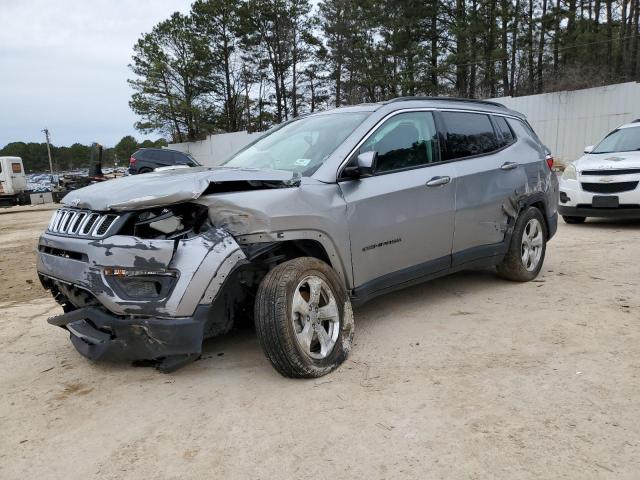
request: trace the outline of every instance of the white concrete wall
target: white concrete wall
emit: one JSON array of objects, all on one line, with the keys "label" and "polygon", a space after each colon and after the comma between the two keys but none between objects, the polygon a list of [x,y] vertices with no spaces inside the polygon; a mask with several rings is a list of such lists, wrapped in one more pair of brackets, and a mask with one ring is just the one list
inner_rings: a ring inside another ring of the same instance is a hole
[{"label": "white concrete wall", "polygon": [[218,165],[249,143],[259,137],[263,133],[249,133],[244,131],[238,132],[210,135],[204,140],[200,141],[169,144],[168,148],[178,150],[190,154],[203,165],[208,166],[214,166]]},{"label": "white concrete wall", "polygon": [[[608,86],[519,97],[503,97],[492,99],[526,115],[529,121],[541,139],[552,152],[555,159],[560,163],[567,163],[580,157],[585,146],[596,144],[610,131],[620,125],[640,118],[640,84],[635,81]],[[190,153],[201,163],[208,166],[218,165],[263,133],[236,132],[208,136],[204,141],[169,144],[170,148]]]},{"label": "white concrete wall", "polygon": [[520,97],[504,97],[492,99],[526,115],[532,126],[541,139],[552,152],[555,159],[561,163],[567,163],[580,157],[585,146],[596,144],[609,132],[620,125],[640,118],[640,84],[636,82],[629,82],[609,86]]}]

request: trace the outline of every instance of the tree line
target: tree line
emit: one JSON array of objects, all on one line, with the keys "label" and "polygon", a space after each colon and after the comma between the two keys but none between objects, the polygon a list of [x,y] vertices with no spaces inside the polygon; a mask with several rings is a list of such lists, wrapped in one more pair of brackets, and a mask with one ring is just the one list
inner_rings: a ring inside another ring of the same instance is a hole
[{"label": "tree line", "polygon": [[[25,170],[29,173],[49,171],[49,161],[46,143],[28,142],[12,142],[0,149],[0,156],[17,156],[22,158]],[[161,147],[168,146],[166,140],[162,138],[155,141],[145,140],[140,143],[131,135],[123,137],[114,147],[103,147],[103,166],[112,168],[116,163],[120,166],[128,166],[130,155],[140,148]],[[91,146],[75,143],[68,147],[51,145],[52,160],[55,172],[66,171],[88,167],[90,158]]]},{"label": "tree line", "polygon": [[210,132],[258,131],[301,114],[335,106],[379,101],[402,95],[455,96],[473,98],[522,95],[588,87],[638,79],[639,0],[322,0],[315,6],[308,0],[195,0],[188,14],[175,13],[138,39],[130,67],[134,77],[128,81],[135,91],[129,105],[141,119],[135,126],[142,132],[159,132],[177,142],[200,139]]}]

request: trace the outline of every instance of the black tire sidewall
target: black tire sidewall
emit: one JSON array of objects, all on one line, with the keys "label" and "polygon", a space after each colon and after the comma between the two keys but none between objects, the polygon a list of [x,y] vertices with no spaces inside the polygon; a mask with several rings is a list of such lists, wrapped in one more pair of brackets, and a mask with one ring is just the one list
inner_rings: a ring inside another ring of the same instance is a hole
[{"label": "black tire sidewall", "polygon": [[572,216],[563,216],[563,219],[565,223],[570,224],[580,224],[585,222],[586,221],[586,217]]},{"label": "black tire sidewall", "polygon": [[[309,378],[319,377],[332,371],[346,359],[351,348],[354,330],[353,315],[348,295],[338,275],[327,263],[312,257],[300,257],[280,264],[266,274],[258,289],[255,308],[255,317],[256,329],[260,343],[268,359],[281,374],[288,377]],[[307,355],[298,343],[292,317],[292,302],[296,289],[302,280],[309,276],[315,276],[323,280],[331,291],[336,302],[339,314],[338,327],[338,337],[330,354],[324,359],[315,359]]]},{"label": "black tire sidewall", "polygon": [[[514,281],[523,282],[530,281],[536,278],[542,268],[546,255],[547,226],[542,213],[538,208],[532,206],[523,210],[517,218],[515,223],[508,250],[503,260],[497,267],[497,271],[500,276],[506,279]],[[532,271],[528,271],[522,262],[521,253],[522,240],[525,228],[528,222],[535,217],[540,222],[543,236],[542,254],[536,269]]]}]

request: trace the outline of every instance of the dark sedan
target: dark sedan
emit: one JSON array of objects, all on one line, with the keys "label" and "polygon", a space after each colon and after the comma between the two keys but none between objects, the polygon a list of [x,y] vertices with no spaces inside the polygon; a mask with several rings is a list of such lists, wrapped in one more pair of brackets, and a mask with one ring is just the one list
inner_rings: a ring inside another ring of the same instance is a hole
[{"label": "dark sedan", "polygon": [[159,167],[178,166],[185,166],[192,167],[201,165],[189,154],[175,150],[159,148],[143,148],[135,152],[130,158],[129,174],[137,174],[148,173]]}]

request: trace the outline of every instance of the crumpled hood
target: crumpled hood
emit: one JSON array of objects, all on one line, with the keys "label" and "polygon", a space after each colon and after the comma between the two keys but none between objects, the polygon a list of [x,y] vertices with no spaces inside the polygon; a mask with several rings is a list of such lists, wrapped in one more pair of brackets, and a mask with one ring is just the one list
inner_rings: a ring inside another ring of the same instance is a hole
[{"label": "crumpled hood", "polygon": [[136,210],[189,201],[200,197],[212,183],[241,182],[237,190],[242,190],[242,182],[246,183],[247,189],[258,188],[278,188],[298,186],[301,180],[290,171],[218,167],[211,168],[195,167],[194,168],[163,171],[129,176],[97,183],[68,193],[62,200],[63,204],[72,207],[83,208],[100,211],[113,210]]},{"label": "crumpled hood", "polygon": [[629,168],[640,168],[640,151],[633,151],[629,152],[606,153],[600,154],[587,154],[578,159],[574,164],[579,171],[588,170],[628,169]]}]

